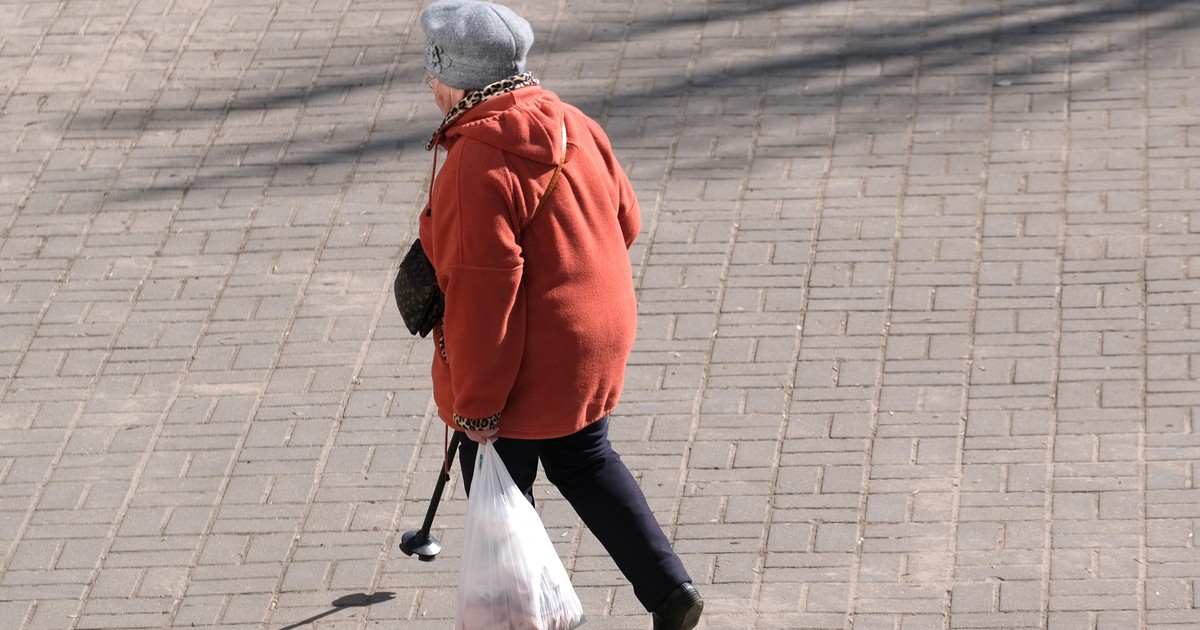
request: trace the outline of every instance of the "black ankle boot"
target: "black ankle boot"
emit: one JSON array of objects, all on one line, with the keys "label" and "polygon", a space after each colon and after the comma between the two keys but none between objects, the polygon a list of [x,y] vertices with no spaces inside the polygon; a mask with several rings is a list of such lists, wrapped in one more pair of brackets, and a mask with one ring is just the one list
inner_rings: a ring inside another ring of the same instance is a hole
[{"label": "black ankle boot", "polygon": [[698,624],[703,608],[703,601],[700,595],[690,582],[685,582],[678,587],[652,612],[653,630],[690,630]]}]

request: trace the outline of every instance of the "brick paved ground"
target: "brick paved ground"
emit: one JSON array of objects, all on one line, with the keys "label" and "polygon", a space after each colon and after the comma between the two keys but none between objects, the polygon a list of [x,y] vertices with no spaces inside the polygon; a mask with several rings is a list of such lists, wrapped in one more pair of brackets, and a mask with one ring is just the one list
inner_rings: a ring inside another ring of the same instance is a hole
[{"label": "brick paved ground", "polygon": [[[909,630],[956,628],[1107,630],[1200,627],[1200,468],[1200,8],[1186,0],[663,0],[518,1],[539,35],[531,63],[547,84],[603,122],[637,185],[647,221],[633,254],[641,301],[640,333],[614,435],[707,598],[706,628]],[[464,500],[456,481],[436,523],[447,551],[433,564],[397,552],[398,534],[420,525],[444,438],[432,412],[426,374],[431,344],[407,336],[389,300],[390,273],[411,236],[431,166],[422,144],[439,117],[421,82],[419,3],[408,0],[0,0],[0,431],[0,627],[4,630],[449,628]],[[603,552],[549,485],[541,486],[543,515],[596,628],[646,628],[648,620]],[[371,607],[339,605],[359,593],[379,593]]]}]

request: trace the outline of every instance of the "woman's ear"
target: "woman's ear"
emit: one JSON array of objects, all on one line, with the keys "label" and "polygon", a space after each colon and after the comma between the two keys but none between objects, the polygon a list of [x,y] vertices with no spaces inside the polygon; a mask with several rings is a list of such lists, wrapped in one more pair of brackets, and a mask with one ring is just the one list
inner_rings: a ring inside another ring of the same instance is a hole
[{"label": "woman's ear", "polygon": [[466,91],[461,89],[451,87],[434,78],[432,84],[436,102],[443,115],[448,114],[451,109],[466,96]]}]

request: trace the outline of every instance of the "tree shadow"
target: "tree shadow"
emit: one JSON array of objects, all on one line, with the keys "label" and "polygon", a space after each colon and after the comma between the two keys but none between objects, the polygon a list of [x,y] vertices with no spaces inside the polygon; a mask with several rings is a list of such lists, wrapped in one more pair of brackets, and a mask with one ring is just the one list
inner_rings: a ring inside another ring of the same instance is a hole
[{"label": "tree shadow", "polygon": [[[1003,13],[992,10],[974,10],[928,19],[918,16],[904,23],[897,23],[888,32],[865,32],[848,36],[845,47],[826,46],[821,52],[785,55],[764,64],[757,60],[729,64],[725,71],[700,73],[691,77],[677,75],[673,81],[659,82],[638,97],[651,100],[678,95],[683,92],[719,88],[737,80],[757,82],[761,76],[788,78],[797,70],[826,71],[875,63],[882,60],[922,56],[921,69],[926,70],[944,69],[970,63],[977,54],[997,55],[1007,50],[1019,51],[1039,42],[1061,37],[1072,32],[1105,32],[1105,26],[1139,19],[1178,8],[1194,6],[1194,0],[1127,0],[1115,3],[1100,3],[1052,16],[1039,16],[1049,5],[1042,0],[1030,0],[1020,4],[1006,4]],[[846,94],[855,94],[900,75],[875,75],[864,73],[831,88]],[[1106,52],[1099,44],[1089,47],[1085,44],[1070,51],[1070,63],[1078,63]],[[1200,21],[1200,10],[1171,26],[1176,30],[1196,26]],[[1106,50],[1138,50],[1137,42],[1125,42],[1114,39]],[[620,106],[623,98],[618,96],[611,105]],[[1028,20],[1017,19],[1025,14],[1032,14]]]},{"label": "tree shadow", "polygon": [[[1108,26],[1190,6],[1193,0],[1128,0],[1109,2],[1081,3],[1047,14],[1055,6],[1040,0],[1019,0],[999,8],[969,8],[944,16],[894,16],[880,32],[811,31],[781,34],[799,40],[819,42],[822,46],[769,59],[747,47],[745,57],[715,58],[723,51],[711,50],[695,73],[673,72],[668,64],[637,87],[573,99],[573,105],[600,118],[616,112],[623,116],[660,115],[682,96],[722,90],[752,94],[766,81],[785,85],[816,79],[804,92],[805,96],[857,95],[890,89],[899,81],[906,87],[914,72],[931,73],[961,66],[1088,31],[1105,32]],[[213,144],[202,158],[204,166],[185,182],[169,178],[136,185],[128,181],[116,187],[113,200],[185,193],[190,190],[243,185],[257,186],[277,175],[294,182],[298,173],[317,166],[383,159],[423,147],[437,121],[431,118],[426,125],[381,122],[361,141],[339,144],[302,127],[293,138]],[[144,119],[160,129],[164,121],[201,117],[215,118],[320,103],[324,108],[362,89],[393,91],[411,73],[416,86],[419,62],[406,60],[357,67],[354,76],[336,75],[305,87],[241,93],[220,102],[199,103],[147,112]],[[643,41],[666,29],[694,27],[807,5],[826,4],[834,0],[762,0],[700,9],[684,8],[662,19],[627,22],[601,34],[589,25],[565,26],[546,55],[565,53],[608,39]],[[1113,33],[1107,44],[1086,42],[1049,61],[1041,73],[1121,50],[1138,50],[1139,42],[1118,39],[1140,37],[1139,29]],[[103,128],[112,113],[89,114],[83,111],[71,122],[72,131]],[[967,80],[978,83],[1019,76],[1022,68],[984,68]],[[1185,29],[1196,25],[1200,12],[1192,12],[1170,25],[1146,25],[1148,34],[1164,29]],[[842,72],[920,57],[919,63],[901,63],[891,71]],[[242,155],[270,156],[246,169]],[[721,125],[719,114],[703,124]],[[395,131],[378,131],[390,125],[402,127]],[[401,41],[418,39],[402,33]]]},{"label": "tree shadow", "polygon": [[712,22],[721,22],[746,18],[770,12],[786,11],[799,6],[827,4],[838,0],[737,0],[711,9],[707,6],[682,5],[669,16],[657,18],[653,20],[636,20],[628,23],[624,29],[602,30],[593,31],[591,39],[585,40],[570,35],[563,37],[560,33],[559,40],[571,42],[604,43],[618,41],[639,39],[655,35],[665,30],[703,25]]},{"label": "tree shadow", "polygon": [[395,593],[389,592],[377,592],[372,594],[358,593],[340,597],[331,602],[332,609],[323,612],[278,630],[297,630],[347,608],[362,607],[367,607],[377,603],[389,601],[395,598]]}]

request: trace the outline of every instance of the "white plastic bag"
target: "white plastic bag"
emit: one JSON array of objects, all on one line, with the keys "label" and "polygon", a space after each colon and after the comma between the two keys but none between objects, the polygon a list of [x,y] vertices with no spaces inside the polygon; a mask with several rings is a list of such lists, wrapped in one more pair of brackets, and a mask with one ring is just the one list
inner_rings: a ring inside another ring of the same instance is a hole
[{"label": "white plastic bag", "polygon": [[490,441],[480,448],[466,514],[461,567],[459,575],[456,630],[570,630],[581,626],[585,621],[580,601],[535,509],[520,493]]}]

